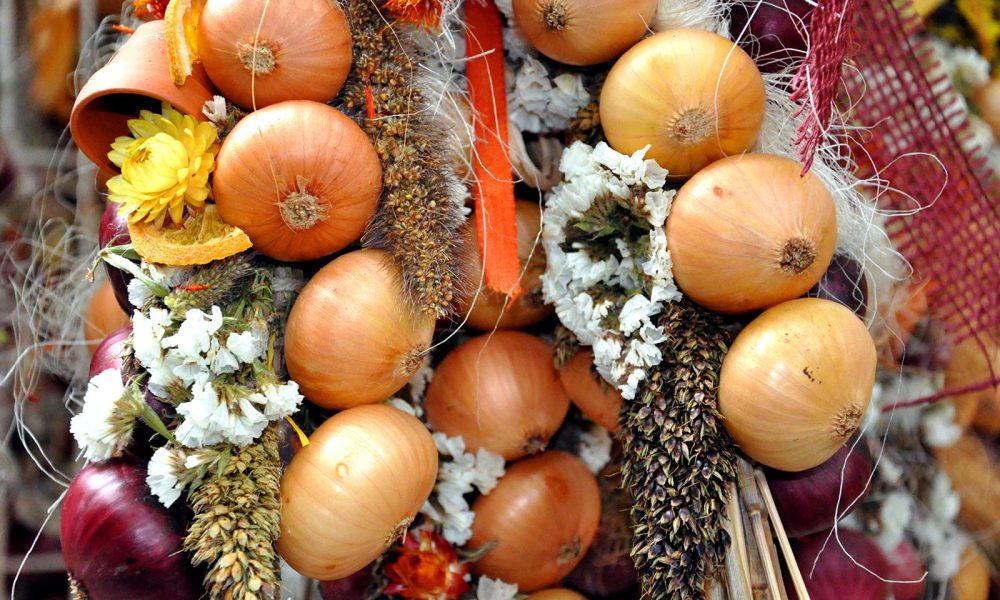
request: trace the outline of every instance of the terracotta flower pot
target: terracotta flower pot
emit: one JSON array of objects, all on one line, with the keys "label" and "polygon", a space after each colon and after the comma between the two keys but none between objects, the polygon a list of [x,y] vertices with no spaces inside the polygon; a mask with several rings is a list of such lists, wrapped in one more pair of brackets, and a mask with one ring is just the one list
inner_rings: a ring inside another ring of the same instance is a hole
[{"label": "terracotta flower pot", "polygon": [[183,86],[177,86],[171,82],[164,31],[164,21],[158,20],[142,24],[115,55],[108,64],[94,74],[80,92],[74,105],[70,120],[71,131],[78,147],[100,170],[110,174],[117,174],[118,170],[107,156],[116,137],[129,134],[126,121],[138,117],[141,109],[160,111],[161,102],[169,102],[175,109],[204,121],[203,104],[215,94],[211,84],[201,65],[195,65],[192,75]]}]

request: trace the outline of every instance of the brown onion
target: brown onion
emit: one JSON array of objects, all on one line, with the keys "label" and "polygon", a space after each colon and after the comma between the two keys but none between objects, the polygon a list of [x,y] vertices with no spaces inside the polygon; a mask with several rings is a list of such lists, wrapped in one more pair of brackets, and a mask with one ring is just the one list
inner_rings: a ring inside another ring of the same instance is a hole
[{"label": "brown onion", "polygon": [[974,543],[970,543],[963,552],[961,566],[958,572],[950,582],[951,596],[952,600],[988,600],[990,588],[990,563]]},{"label": "brown onion", "polygon": [[[840,540],[850,557],[838,545],[836,538],[832,537],[823,549],[828,532],[823,532],[813,536],[793,541],[793,551],[811,600],[885,600],[887,587],[883,581],[852,562],[851,557],[867,569],[884,578],[889,570],[888,563],[878,546],[864,535],[841,527],[838,532]],[[786,573],[786,585],[790,600],[799,600]]]},{"label": "brown onion", "polygon": [[[1000,344],[994,336],[983,333],[966,339],[954,347],[945,369],[945,389],[956,389],[974,384],[988,382],[995,377],[1000,378]],[[977,427],[992,435],[1000,434],[1000,386],[994,385],[975,391],[952,397],[950,401],[955,405],[955,422],[966,428],[974,422]]]},{"label": "brown onion", "polygon": [[264,0],[209,0],[205,5],[198,24],[198,48],[206,71],[211,80],[227,99],[246,108],[255,109],[286,100],[311,100],[324,103],[334,97],[344,84],[352,62],[351,34],[345,15],[337,3],[326,0],[286,0],[275,2]]},{"label": "brown onion", "polygon": [[318,272],[301,291],[291,311],[285,331],[285,355],[288,371],[309,401],[325,408],[341,409],[384,400],[404,385],[422,364],[433,336],[434,320],[432,316],[416,314],[410,307],[403,293],[401,276],[390,256],[382,250],[364,249],[341,255]]},{"label": "brown onion", "polygon": [[593,352],[587,347],[576,352],[572,358],[565,364],[560,372],[560,379],[570,399],[586,417],[613,433],[617,432],[619,427],[619,416],[623,402],[622,395],[593,371]]},{"label": "brown onion", "polygon": [[522,332],[504,330],[471,339],[452,350],[437,368],[427,389],[425,407],[427,419],[433,430],[453,436],[461,435],[471,452],[484,448],[511,460],[541,451],[562,423],[568,411],[569,401],[553,365],[550,346],[540,339]]},{"label": "brown onion", "polygon": [[598,64],[614,59],[643,37],[648,30],[657,6],[657,0],[513,0],[514,17],[518,26],[531,44],[543,54],[557,61],[577,66]]},{"label": "brown onion", "polygon": [[[537,203],[517,199],[516,207],[517,242],[519,265],[522,270],[528,264],[521,281],[522,295],[506,309],[507,296],[486,288],[485,281],[477,297],[475,289],[463,301],[463,305],[459,310],[459,315],[468,315],[466,325],[481,330],[492,330],[496,327],[516,329],[535,324],[553,312],[553,307],[545,304],[542,298],[541,277],[545,270],[545,256],[541,244],[534,246],[540,229],[541,213]],[[482,269],[479,251],[476,217],[474,213],[467,225],[467,235],[469,240],[465,265],[468,279],[474,287],[478,286],[482,278]]]},{"label": "brown onion", "polygon": [[550,451],[537,456],[519,461],[510,466],[493,491],[475,501],[472,508],[476,514],[469,548],[480,548],[492,541],[497,545],[473,566],[478,573],[517,584],[520,591],[530,592],[556,583],[566,576],[581,560],[589,547],[596,532],[601,512],[599,488],[596,479],[579,458],[561,451]]}]

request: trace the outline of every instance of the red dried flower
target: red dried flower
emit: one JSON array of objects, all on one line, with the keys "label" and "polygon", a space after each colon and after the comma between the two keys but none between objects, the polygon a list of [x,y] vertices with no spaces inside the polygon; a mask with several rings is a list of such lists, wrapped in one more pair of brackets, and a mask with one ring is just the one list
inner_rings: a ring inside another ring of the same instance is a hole
[{"label": "red dried flower", "polygon": [[384,0],[383,7],[399,21],[420,25],[428,29],[439,28],[440,20],[443,9],[443,0]]},{"label": "red dried flower", "polygon": [[467,579],[470,569],[470,563],[460,561],[454,548],[439,534],[431,528],[421,528],[410,531],[404,543],[397,549],[399,557],[396,561],[386,566],[384,570],[391,582],[385,589],[386,594],[414,600],[456,600],[470,588]]}]

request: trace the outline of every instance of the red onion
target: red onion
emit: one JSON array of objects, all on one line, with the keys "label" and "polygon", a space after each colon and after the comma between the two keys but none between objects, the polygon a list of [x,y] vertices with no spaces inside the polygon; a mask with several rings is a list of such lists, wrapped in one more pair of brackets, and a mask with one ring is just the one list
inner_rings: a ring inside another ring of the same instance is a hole
[{"label": "red onion", "polygon": [[[103,248],[109,245],[122,245],[130,242],[131,240],[127,225],[127,217],[117,215],[118,204],[109,202],[102,216],[99,229],[99,247]],[[105,267],[117,301],[127,315],[132,315],[135,309],[129,301],[128,296],[127,285],[133,276],[105,263]]]},{"label": "red onion", "polygon": [[168,510],[152,496],[145,483],[146,465],[132,458],[125,457],[88,465],[73,480],[64,499],[61,518],[61,538],[63,555],[70,574],[84,589],[90,600],[119,600],[123,598],[142,598],[148,600],[197,600],[205,595],[201,585],[202,575],[190,565],[189,557],[181,551],[186,525],[182,511],[183,503],[178,503],[175,510]]},{"label": "red onion", "polygon": [[[828,532],[793,541],[793,552],[807,589],[812,600],[885,600],[887,593],[887,584],[851,561],[851,557],[866,568],[882,577],[889,573],[888,563],[878,546],[861,533],[845,529],[839,529],[840,540],[850,557],[840,548],[835,537],[831,537],[824,550],[820,553]],[[790,600],[799,600],[794,588],[786,572],[785,581]],[[818,555],[819,559],[814,571],[812,566]]]},{"label": "red onion", "polygon": [[374,581],[371,565],[343,579],[329,581],[320,581],[319,586],[321,595],[324,600],[365,600],[368,596],[367,592]]},{"label": "red onion", "polygon": [[632,534],[628,518],[629,498],[616,486],[612,487],[602,480],[602,513],[597,533],[581,563],[569,575],[566,581],[575,589],[590,597],[604,597],[615,596],[635,586],[638,580],[638,574],[630,554]]},{"label": "red onion", "polygon": [[[926,570],[916,549],[908,541],[903,540],[897,546],[886,558],[890,569],[885,576],[886,579],[897,581],[917,581],[923,577]],[[923,598],[926,585],[926,580],[918,583],[895,583],[889,584],[894,600],[916,600]]]},{"label": "red onion", "polygon": [[806,296],[827,299],[840,303],[858,314],[863,320],[867,314],[868,286],[867,279],[860,264],[856,261],[843,255],[835,255],[830,265],[818,283],[807,292]]},{"label": "red onion", "polygon": [[866,487],[873,468],[872,460],[866,445],[862,441],[852,451],[853,439],[823,463],[809,470],[790,473],[765,468],[765,473],[779,514],[788,536],[793,538],[808,535],[832,527],[841,486],[841,472],[844,468],[843,492],[840,498],[841,519],[861,502],[855,503],[853,507],[849,507],[859,495],[868,495]]},{"label": "red onion", "polygon": [[125,344],[132,330],[131,325],[112,332],[102,341],[95,351],[90,363],[89,374],[91,378],[103,371],[109,369],[114,369],[121,370],[123,366],[122,354],[124,350]]},{"label": "red onion", "polygon": [[742,0],[733,6],[731,14],[730,34],[754,59],[761,71],[768,72],[777,72],[804,58],[807,46],[806,33],[813,7],[805,0]]}]

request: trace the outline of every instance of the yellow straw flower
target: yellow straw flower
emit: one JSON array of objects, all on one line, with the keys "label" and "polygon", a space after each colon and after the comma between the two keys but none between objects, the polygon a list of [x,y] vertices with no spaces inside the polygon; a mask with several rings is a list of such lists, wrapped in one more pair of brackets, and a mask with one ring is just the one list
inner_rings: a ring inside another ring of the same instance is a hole
[{"label": "yellow straw flower", "polygon": [[209,192],[208,178],[214,166],[219,147],[216,127],[212,123],[196,121],[193,117],[181,114],[164,102],[161,115],[145,110],[141,111],[140,118],[127,121],[132,137],[123,136],[116,139],[108,156],[113,163],[121,168],[121,174],[108,180],[109,199],[121,205],[120,214],[127,214],[132,223],[144,221],[161,227],[168,213],[174,224],[182,224],[185,206],[196,208],[203,207]]}]

